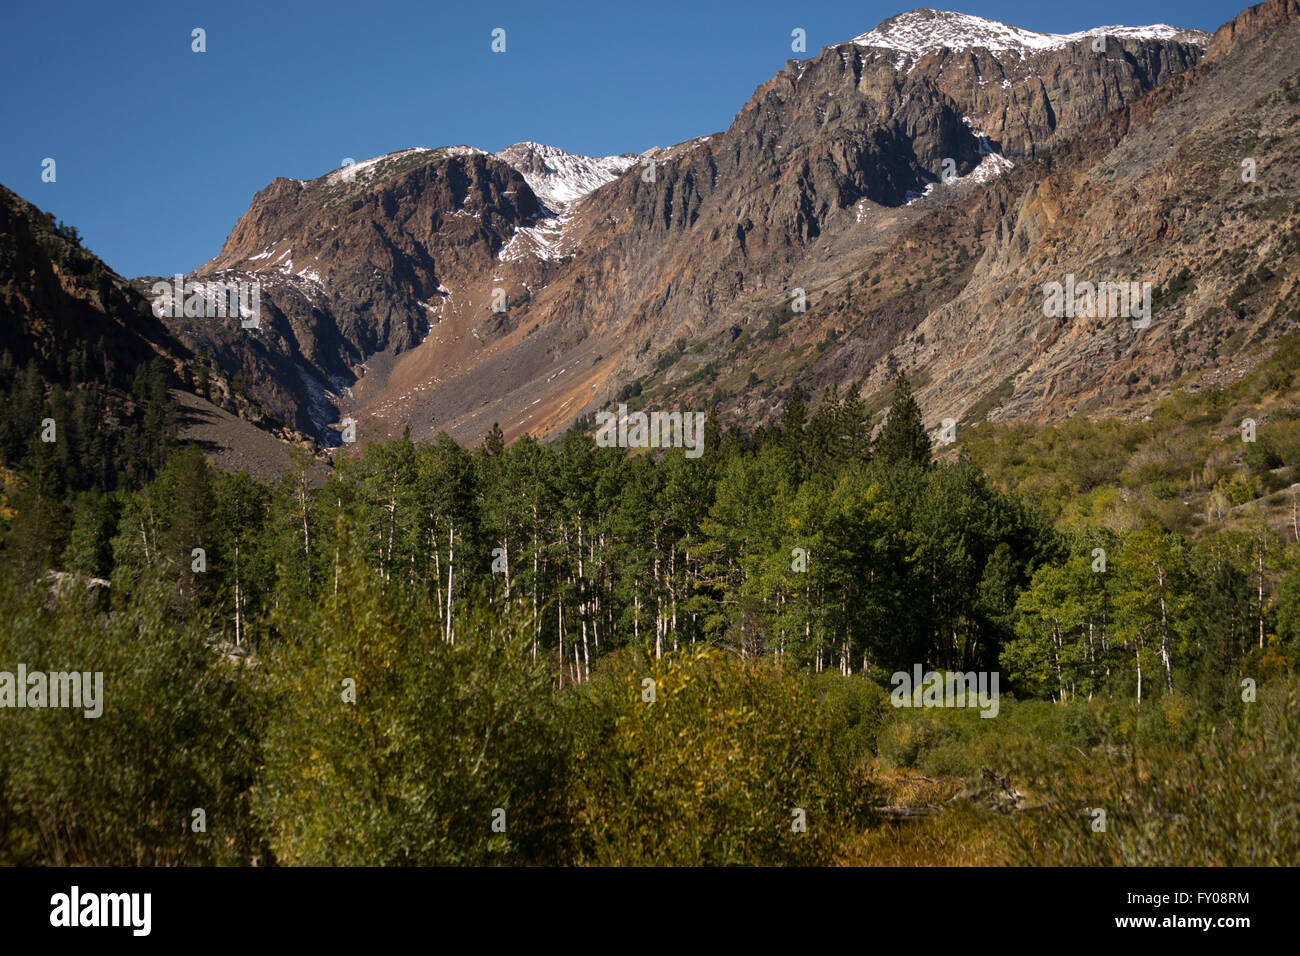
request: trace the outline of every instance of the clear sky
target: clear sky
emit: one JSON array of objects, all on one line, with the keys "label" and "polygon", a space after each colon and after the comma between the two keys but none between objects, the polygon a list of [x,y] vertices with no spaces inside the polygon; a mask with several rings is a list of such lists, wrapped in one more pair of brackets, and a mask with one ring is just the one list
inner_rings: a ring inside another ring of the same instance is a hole
[{"label": "clear sky", "polygon": [[[593,156],[635,151],[725,129],[754,89],[794,59],[866,32],[882,20],[916,5],[908,0],[719,0],[460,2],[173,0],[6,0],[0,16],[0,183],[80,229],[87,246],[125,276],[187,272],[212,257],[255,193],[277,176],[311,179],[339,166],[346,156],[359,160],[411,146],[468,144],[492,151],[526,139]],[[1211,31],[1248,5],[1242,0],[1131,0],[1090,4],[967,0],[942,7],[1046,32],[1069,33],[1100,25],[1168,23]],[[791,30],[806,30],[808,53],[791,52]],[[192,52],[192,29],[206,30],[206,53]],[[505,28],[506,52],[492,53],[492,30]],[[42,182],[42,161],[55,159],[56,182]]]}]

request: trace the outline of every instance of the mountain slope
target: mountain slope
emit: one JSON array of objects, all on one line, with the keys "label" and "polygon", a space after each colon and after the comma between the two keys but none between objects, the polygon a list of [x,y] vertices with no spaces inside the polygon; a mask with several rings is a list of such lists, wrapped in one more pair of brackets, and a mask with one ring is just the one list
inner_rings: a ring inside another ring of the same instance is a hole
[{"label": "mountain slope", "polygon": [[[692,348],[637,381],[647,405],[720,405],[724,414],[748,423],[763,422],[781,410],[786,389],[796,384],[815,394],[832,384],[879,395],[897,370],[907,370],[917,382],[928,421],[1060,417],[1080,411],[1137,414],[1185,372],[1195,369],[1245,370],[1254,345],[1274,340],[1295,321],[1296,76],[1290,53],[1296,46],[1294,3],[1277,2],[1249,10],[1216,33],[1203,66],[1182,72],[1151,93],[1051,141],[1049,151],[916,220],[855,259],[846,256],[805,315],[776,314],[766,328],[737,328],[734,340],[692,356]],[[1063,282],[1072,271],[1083,281],[1129,280],[1152,283],[1156,309],[1154,326],[1137,334],[1125,320],[1049,320],[1043,315],[1044,283]],[[1256,183],[1243,183],[1241,161],[1253,156],[1259,171]]]},{"label": "mountain slope", "polygon": [[454,353],[456,362],[470,361],[476,342],[504,328],[505,315],[489,309],[494,288],[516,301],[548,282],[568,246],[564,228],[581,196],[627,169],[634,157],[588,158],[525,142],[493,156],[471,147],[407,150],[352,165],[310,181],[278,179],[257,195],[217,256],[192,278],[260,281],[264,321],[253,336],[209,326],[193,330],[180,320],[168,320],[177,337],[219,360],[227,370],[248,372],[252,391],[265,406],[333,445],[339,441],[330,428],[345,409],[382,399],[392,366],[431,337]]},{"label": "mountain slope", "polygon": [[[142,473],[128,457],[150,458],[164,440],[171,424],[150,418],[172,414],[164,409],[169,384],[172,397],[184,408],[196,403],[223,420],[222,441],[201,439],[206,450],[225,463],[236,446],[280,447],[280,454],[268,456],[278,464],[287,458],[284,441],[302,442],[303,436],[280,427],[204,360],[175,339],[136,285],[121,277],[81,245],[76,232],[4,187],[0,187],[0,392],[18,395],[0,427],[0,457],[13,462],[33,456],[45,409],[56,425],[50,449],[77,491],[92,487],[113,487],[119,480],[140,478]],[[183,410],[177,423],[181,437],[193,437],[190,418]],[[196,396],[205,389],[215,405]]]},{"label": "mountain slope", "polygon": [[[1291,195],[1272,178],[1237,191],[1211,143],[1242,144],[1251,120],[1277,125],[1254,146],[1263,170],[1286,171],[1291,109],[1285,51],[1293,30],[1293,0],[1277,0],[1245,12],[1213,37],[1173,27],[1103,27],[1068,35],[1041,34],[960,14],[918,9],[798,62],[757,88],[726,131],[636,155],[590,158],[527,142],[492,155],[469,147],[404,150],[305,182],[278,179],[257,195],[220,252],[198,275],[261,280],[266,321],[254,336],[168,324],[187,345],[247,374],[260,402],[331,444],[338,418],[354,415],[362,440],[410,430],[418,438],[443,430],[471,442],[499,421],[507,436],[552,434],[621,397],[682,407],[712,406],[750,427],[777,413],[790,386],[860,388],[869,398],[900,368],[917,375],[928,418],[1040,417],[1105,407],[1244,343],[1225,339],[1223,307],[1257,306],[1249,336],[1268,338],[1280,316],[1227,282],[1274,225],[1285,235],[1289,221],[1255,214]],[[1131,341],[1042,317],[1042,286],[1070,273],[1153,283],[1162,320]],[[1220,344],[1189,349],[1183,340],[1213,326]],[[1251,272],[1269,296],[1291,287]],[[1186,269],[1212,272],[1190,294]],[[805,291],[808,311],[791,308],[796,289]],[[1260,114],[1256,101],[1277,92],[1281,98]],[[1186,312],[1174,323],[1166,313],[1177,299]]]},{"label": "mountain slope", "polygon": [[[922,395],[938,417],[956,417],[999,388],[1006,393],[989,417],[1042,419],[1122,405],[1140,389],[1170,385],[1185,371],[1221,367],[1243,357],[1251,345],[1273,341],[1300,322],[1300,223],[1296,177],[1300,170],[1300,76],[1292,54],[1300,43],[1300,18],[1293,15],[1249,34],[1234,26],[1218,32],[1203,65],[1091,128],[1028,183],[999,225],[969,285],[950,303],[930,313],[897,356],[899,364],[920,369],[929,382]],[[1044,284],[1064,281],[1068,272],[1087,279],[1149,282],[1159,291],[1149,329],[1115,317],[1047,319],[1042,310]],[[1243,181],[1243,160],[1254,161],[1255,181]]]},{"label": "mountain slope", "polygon": [[67,383],[74,366],[104,379],[105,383],[126,387],[137,367],[161,352],[175,349],[163,324],[153,317],[147,305],[121,278],[80,245],[75,228],[55,224],[54,218],[0,185],[0,351],[6,351],[19,367],[32,360],[46,379]]}]

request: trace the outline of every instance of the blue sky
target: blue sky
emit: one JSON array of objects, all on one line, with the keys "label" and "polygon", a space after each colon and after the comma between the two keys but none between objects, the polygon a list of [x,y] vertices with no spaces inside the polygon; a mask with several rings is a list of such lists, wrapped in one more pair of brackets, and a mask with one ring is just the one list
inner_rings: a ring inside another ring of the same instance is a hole
[{"label": "blue sky", "polygon": [[[0,14],[0,183],[79,228],[86,244],[124,276],[187,272],[214,256],[254,194],[277,176],[312,178],[339,166],[345,156],[359,160],[411,146],[465,144],[493,151],[524,139],[594,155],[638,151],[725,129],[756,86],[780,70],[788,58],[814,55],[822,46],[843,41],[916,4],[904,1],[386,2],[386,0],[7,3]],[[1136,0],[1082,5],[982,0],[941,6],[1043,32],[1074,32],[1103,24],[1170,24],[1212,30],[1239,12],[1245,0]],[[808,54],[791,53],[791,29],[807,30]],[[191,52],[191,29],[206,30],[207,53]],[[492,29],[506,29],[506,53],[491,52]],[[42,160],[55,158],[57,182],[41,182]]]}]

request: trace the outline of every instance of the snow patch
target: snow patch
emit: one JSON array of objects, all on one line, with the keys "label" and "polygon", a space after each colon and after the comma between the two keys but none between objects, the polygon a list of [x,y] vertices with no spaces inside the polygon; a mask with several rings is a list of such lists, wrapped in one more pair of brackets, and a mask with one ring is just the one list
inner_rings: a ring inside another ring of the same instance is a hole
[{"label": "snow patch", "polygon": [[616,179],[639,161],[634,154],[600,157],[592,157],[569,153],[556,147],[530,142],[521,142],[513,145],[493,155],[518,171],[543,206],[544,214],[532,225],[517,227],[514,234],[498,253],[498,260],[513,261],[531,257],[549,261],[558,260],[566,254],[564,229],[572,219],[573,207],[598,188]]},{"label": "snow patch", "polygon": [[[910,206],[933,193],[936,188],[962,183],[985,183],[1002,175],[1014,167],[1013,162],[994,150],[990,141],[982,132],[974,127],[970,118],[964,116],[963,121],[977,138],[978,152],[981,157],[979,164],[965,176],[958,177],[943,183],[937,181],[929,182],[922,191],[910,190],[905,196],[905,204]],[[861,213],[859,209],[858,221],[861,221]]]},{"label": "snow patch", "polygon": [[495,154],[496,158],[510,165],[520,173],[539,200],[552,211],[560,213],[569,205],[585,197],[601,186],[616,179],[637,162],[637,156],[630,154],[601,157],[592,157],[569,153],[556,147],[530,142],[522,142],[511,146]]},{"label": "snow patch", "polygon": [[547,261],[556,261],[564,256],[564,228],[571,219],[571,215],[544,217],[534,226],[517,227],[512,237],[502,248],[498,254],[498,259],[502,261],[513,261],[526,258],[530,256]]},{"label": "snow patch", "polygon": [[858,46],[890,51],[896,54],[894,64],[896,69],[912,66],[922,57],[941,48],[956,50],[981,48],[996,52],[1018,52],[1021,58],[1062,48],[1099,35],[1121,38],[1159,40],[1177,39],[1203,46],[1208,45],[1209,35],[1201,31],[1183,29],[1166,24],[1133,27],[1116,25],[1104,26],[1069,34],[1041,33],[966,14],[928,9],[919,9],[887,19],[871,31],[851,40]]}]

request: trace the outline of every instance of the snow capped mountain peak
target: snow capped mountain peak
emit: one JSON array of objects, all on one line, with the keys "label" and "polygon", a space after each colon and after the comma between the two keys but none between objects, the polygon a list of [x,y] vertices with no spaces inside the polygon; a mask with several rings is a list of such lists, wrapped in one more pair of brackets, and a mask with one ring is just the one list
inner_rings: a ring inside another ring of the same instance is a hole
[{"label": "snow capped mountain peak", "polygon": [[903,54],[905,58],[915,59],[944,47],[955,50],[983,48],[993,51],[1019,51],[1021,58],[1037,53],[1059,49],[1100,34],[1115,37],[1164,40],[1177,39],[1201,45],[1208,43],[1209,35],[1200,31],[1182,29],[1165,24],[1138,27],[1104,26],[1069,34],[1050,34],[1025,30],[1008,24],[960,13],[923,8],[910,11],[885,20],[870,32],[855,38],[852,42],[859,46],[888,49]]},{"label": "snow capped mountain peak", "polygon": [[572,154],[553,146],[531,142],[520,142],[500,151],[494,156],[518,170],[538,198],[549,208],[557,212],[603,185],[615,179],[637,162],[637,156],[630,154],[601,157],[592,157]]},{"label": "snow capped mountain peak", "polygon": [[[560,213],[569,205],[619,176],[639,160],[635,154],[595,157],[572,154],[553,146],[532,142],[520,142],[491,155],[518,170],[541,202],[553,212]],[[347,164],[312,181],[297,181],[304,187],[317,184],[332,185],[344,182],[369,184],[405,170],[423,161],[441,156],[490,155],[474,146],[456,145],[435,148],[414,147]]]}]

